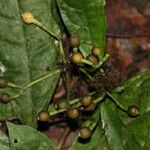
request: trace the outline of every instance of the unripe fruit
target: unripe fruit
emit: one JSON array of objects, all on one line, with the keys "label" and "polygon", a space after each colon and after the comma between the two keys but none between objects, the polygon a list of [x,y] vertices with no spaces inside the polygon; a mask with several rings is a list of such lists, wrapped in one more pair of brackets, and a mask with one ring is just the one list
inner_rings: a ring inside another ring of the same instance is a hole
[{"label": "unripe fruit", "polygon": [[77,36],[73,36],[70,38],[71,46],[73,48],[81,46],[80,45],[80,38]]},{"label": "unripe fruit", "polygon": [[72,54],[72,58],[71,58],[73,63],[76,64],[80,64],[82,62],[83,58],[82,54],[78,52]]},{"label": "unripe fruit", "polygon": [[38,120],[42,122],[48,122],[50,116],[49,112],[45,111],[41,111],[38,115]]},{"label": "unripe fruit", "polygon": [[67,104],[65,100],[62,100],[57,103],[57,108],[60,109],[65,109],[67,106]]},{"label": "unripe fruit", "polygon": [[99,47],[95,46],[92,48],[92,54],[96,56],[99,56],[100,55],[100,51],[101,49]]},{"label": "unripe fruit", "polygon": [[96,106],[97,105],[93,102],[89,105],[91,106],[85,107],[84,106],[83,111],[90,112],[94,110]]},{"label": "unripe fruit", "polygon": [[92,97],[87,95],[88,96],[84,96],[80,101],[81,105],[84,107],[89,107],[92,102]]},{"label": "unripe fruit", "polygon": [[71,119],[77,119],[79,117],[80,113],[78,109],[76,108],[70,108],[67,113],[68,118]]},{"label": "unripe fruit", "polygon": [[6,79],[4,77],[0,77],[0,88],[6,88],[7,87],[7,83],[8,83]]},{"label": "unripe fruit", "polygon": [[133,105],[129,106],[127,111],[129,116],[131,117],[135,117],[139,116],[140,112],[139,107],[136,105]]},{"label": "unripe fruit", "polygon": [[9,94],[5,93],[1,93],[0,96],[0,101],[4,103],[6,103],[10,101],[11,97]]},{"label": "unripe fruit", "polygon": [[29,12],[26,12],[21,15],[22,19],[25,23],[29,24],[33,23],[34,19],[34,18],[33,14]]},{"label": "unripe fruit", "polygon": [[88,127],[81,127],[83,128],[79,129],[79,136],[83,139],[87,139],[91,137],[91,133],[92,133],[91,129]]},{"label": "unripe fruit", "polygon": [[88,55],[87,58],[87,60],[93,63],[93,64],[97,64],[98,62],[98,58],[92,55]]}]

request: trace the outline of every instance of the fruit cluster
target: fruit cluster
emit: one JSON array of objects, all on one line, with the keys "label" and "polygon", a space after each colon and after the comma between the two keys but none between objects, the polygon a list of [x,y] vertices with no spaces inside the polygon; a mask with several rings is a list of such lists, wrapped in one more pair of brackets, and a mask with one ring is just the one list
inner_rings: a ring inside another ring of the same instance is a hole
[{"label": "fruit cluster", "polygon": [[[76,105],[67,107],[66,101],[65,100],[61,101],[58,103],[57,104],[57,109],[58,111],[62,109],[65,109],[65,113],[67,117],[71,122],[78,121],[84,116],[84,112],[90,112],[94,111],[95,107],[96,109],[96,104],[93,99],[92,96],[86,95],[79,99],[78,103]],[[89,126],[81,126],[79,129],[79,136],[84,139],[86,139],[90,138],[90,137],[92,133],[92,128]],[[50,116],[51,116],[51,113],[49,113],[46,111],[41,111],[38,115],[38,120],[42,122],[46,122],[48,121]]]},{"label": "fruit cluster", "polygon": [[[57,106],[53,112],[51,112],[44,110],[38,113],[38,115],[37,120],[41,122],[48,122],[50,117],[57,114],[62,113],[64,113],[67,117],[70,123],[75,121],[79,122],[81,119],[82,123],[79,128],[79,136],[83,139],[89,139],[95,126],[97,125],[97,118],[94,119],[96,120],[90,120],[89,114],[95,114],[96,110],[100,110],[95,106],[98,106],[100,101],[104,99],[105,95],[109,96],[109,97],[115,101],[116,101],[109,93],[105,91],[104,97],[101,98],[103,99],[96,98],[98,99],[94,99],[94,97],[92,94],[86,95],[76,101],[75,100],[69,101],[69,102],[65,100],[61,101],[57,104]],[[102,64],[106,61],[109,56],[109,55],[106,54],[102,59],[100,55],[104,52],[103,48],[101,48],[97,46],[93,46],[91,49],[91,53],[84,57],[80,51],[80,38],[77,36],[71,36],[70,41],[70,45],[72,48],[73,52],[71,56],[71,59],[74,64],[78,65],[79,68],[82,67],[82,72],[86,74],[87,76],[91,78],[91,76],[86,71],[90,69],[90,70],[95,71],[95,69],[100,68]],[[31,12],[27,12],[22,14],[22,18],[25,23],[30,24],[34,24],[39,27],[46,31],[48,33],[55,39],[59,42],[60,46],[61,55],[64,60],[64,64],[66,64],[67,58],[66,60],[64,49],[63,51],[62,39],[57,35],[48,29],[41,23],[37,20],[34,17]],[[137,117],[140,113],[139,107],[136,105],[130,105],[127,110],[123,110],[131,117]],[[24,87],[19,90],[21,90],[19,94],[17,95],[21,96],[24,91],[38,82],[47,78],[54,74],[54,71],[53,73],[49,74],[49,76],[42,77],[39,79],[30,83]],[[10,86],[16,87],[18,86],[14,84],[10,84],[4,77],[0,77],[0,89],[2,89],[6,88]],[[2,92],[4,93],[0,93],[0,100],[2,103],[6,103],[15,98],[6,93]],[[91,123],[86,124],[85,121],[89,121]],[[55,73],[60,73],[60,69],[58,72],[58,69]],[[91,67],[87,67],[88,64]],[[67,76],[66,79],[67,81]]]},{"label": "fruit cluster", "polygon": [[[84,119],[84,122],[82,121],[82,123],[79,128],[78,133],[79,133],[79,137],[83,139],[88,139],[91,137],[92,133],[92,131],[97,124],[97,122],[92,120],[90,123],[91,124],[85,124],[83,123],[87,121],[90,121],[88,117],[88,111],[91,115],[92,112],[94,114],[97,109],[96,109],[99,101],[94,100],[92,96],[90,95],[86,95],[79,99],[79,102],[74,105],[69,105],[69,108],[67,105],[65,100],[62,100],[57,103],[57,107],[56,111],[58,111],[54,114],[59,114],[59,112],[64,113],[68,118],[70,123],[71,122],[77,121],[83,120],[84,117],[87,117],[87,118],[88,119]],[[133,105],[129,106],[126,112],[127,112],[128,116],[133,117],[131,118],[139,116],[140,112],[139,107],[136,105]],[[41,111],[38,115],[38,120],[41,122],[48,122],[50,117],[54,115],[53,113],[46,111]],[[64,111],[59,111],[59,110],[63,110]],[[94,123],[94,127],[93,125]]]},{"label": "fruit cluster", "polygon": [[77,65],[85,63],[86,64],[90,65],[94,67],[94,66],[98,65],[98,64],[100,60],[99,57],[100,59],[99,55],[100,57],[100,52],[104,50],[103,49],[99,47],[95,46],[93,46],[91,50],[91,54],[89,54],[85,59],[83,56],[79,51],[80,42],[80,38],[77,36],[72,36],[70,39],[70,44],[73,49],[76,48],[78,49],[74,51],[76,52],[73,52],[71,59],[73,63]]}]

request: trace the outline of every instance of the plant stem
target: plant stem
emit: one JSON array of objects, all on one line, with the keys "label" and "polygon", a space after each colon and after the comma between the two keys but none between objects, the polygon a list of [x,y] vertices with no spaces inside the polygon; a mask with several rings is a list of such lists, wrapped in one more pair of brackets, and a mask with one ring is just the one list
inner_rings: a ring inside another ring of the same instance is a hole
[{"label": "plant stem", "polygon": [[15,88],[22,89],[22,87],[11,82],[8,82],[7,86],[8,84],[8,87]]},{"label": "plant stem", "polygon": [[83,58],[82,63],[92,66],[93,66],[93,63],[85,59],[84,60]]},{"label": "plant stem", "polygon": [[103,100],[106,95],[106,93],[103,93],[101,96],[94,100],[94,103],[97,103]]},{"label": "plant stem", "polygon": [[97,121],[95,122],[93,122],[91,126],[90,124],[90,129],[92,130],[96,127],[97,123]]},{"label": "plant stem", "polygon": [[[70,88],[70,81],[71,83],[70,78],[70,71],[68,70],[66,70],[65,75],[65,79],[64,77],[65,82],[65,86],[66,90],[67,101],[65,102],[67,102],[67,106],[69,106],[70,93],[71,89],[70,90],[71,86]],[[64,49],[63,48],[62,40],[60,40],[59,43],[60,51],[63,63],[65,64],[63,65],[67,65],[67,60]]]},{"label": "plant stem", "polygon": [[67,100],[67,104],[69,104],[70,94],[71,89],[70,84],[70,73],[68,72],[66,72],[66,77],[65,75],[66,79],[66,90]]},{"label": "plant stem", "polygon": [[21,96],[22,95],[23,95],[24,90],[22,89],[18,94],[14,95],[11,99],[13,100]]},{"label": "plant stem", "polygon": [[128,111],[124,108],[125,107],[121,105],[116,98],[112,96],[109,92],[105,91],[106,93],[114,102],[122,111],[126,112]]},{"label": "plant stem", "polygon": [[59,40],[60,53],[62,58],[63,63],[66,64],[67,64],[67,62],[65,54],[63,47],[62,40]]},{"label": "plant stem", "polygon": [[67,138],[70,132],[71,131],[69,127],[66,127],[66,128],[63,133],[59,142],[58,141],[58,145],[57,149],[60,150],[63,148],[63,144],[64,145]]},{"label": "plant stem", "polygon": [[54,116],[55,115],[66,111],[66,109],[58,109],[60,110],[56,110],[52,112],[50,112],[50,116]]},{"label": "plant stem", "polygon": [[[69,148],[67,149],[69,150],[73,150],[78,139],[79,135],[79,133],[78,135],[76,131],[76,135],[71,145],[73,145]],[[73,148],[72,149],[72,147],[73,147]]]},{"label": "plant stem", "polygon": [[68,104],[73,105],[79,102],[80,98],[75,99],[68,102],[70,103]]},{"label": "plant stem", "polygon": [[39,27],[41,28],[48,33],[54,38],[57,40],[61,39],[57,36],[59,35],[57,35],[50,30],[46,27],[40,22],[38,20],[34,19],[33,24],[34,24]]},{"label": "plant stem", "polygon": [[109,54],[106,54],[103,58],[99,63],[100,64],[96,65],[96,68],[98,68],[102,66],[105,61],[109,58]]},{"label": "plant stem", "polygon": [[75,47],[74,49],[73,47],[73,51],[75,54],[78,50],[79,49]]},{"label": "plant stem", "polygon": [[56,74],[60,73],[60,69],[57,69],[52,72],[46,75],[44,75],[44,76],[37,79],[33,81],[27,85],[23,88],[25,90],[34,85],[37,84],[37,83],[42,81]]},{"label": "plant stem", "polygon": [[[49,114],[50,112],[50,116],[56,115],[61,113],[67,111],[68,108],[60,109],[51,111],[51,107],[50,109],[48,109]],[[80,99],[82,98],[76,98],[78,99],[69,100],[69,102],[68,106],[71,106],[75,104],[76,107],[80,107],[81,106]],[[95,100],[94,99],[94,103],[97,103],[101,101],[101,99],[102,101],[105,96],[105,92],[104,94]],[[94,92],[93,92],[88,95],[92,95],[96,93]]]},{"label": "plant stem", "polygon": [[60,73],[61,70],[59,69],[58,69],[54,70],[54,71],[49,73],[49,74],[43,76],[33,81],[22,88],[21,87],[21,91],[17,94],[12,97],[12,99],[15,99],[21,96],[24,92],[26,90],[32,86],[50,77],[56,74]]},{"label": "plant stem", "polygon": [[[60,109],[52,111],[49,109],[48,108],[48,112],[50,113],[50,116],[52,116],[66,111],[66,109]],[[80,99],[78,99],[80,98],[69,101],[69,106],[73,105],[79,102]]]},{"label": "plant stem", "polygon": [[83,68],[79,68],[79,70],[85,74],[91,81],[95,81],[94,80],[90,74],[86,72]]}]

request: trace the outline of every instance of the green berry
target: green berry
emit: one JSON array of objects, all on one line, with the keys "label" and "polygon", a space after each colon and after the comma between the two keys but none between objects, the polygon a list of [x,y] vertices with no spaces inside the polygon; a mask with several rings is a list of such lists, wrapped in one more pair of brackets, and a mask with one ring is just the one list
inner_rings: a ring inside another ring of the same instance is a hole
[{"label": "green berry", "polygon": [[79,129],[79,136],[83,139],[87,139],[91,137],[91,133],[92,133],[91,129],[88,127],[81,127],[83,128]]},{"label": "green berry", "polygon": [[127,111],[129,116],[131,117],[135,117],[139,116],[140,112],[140,110],[138,106],[136,105],[132,105],[130,106],[129,106]]},{"label": "green berry", "polygon": [[91,106],[85,107],[84,106],[83,111],[90,112],[94,110],[96,106],[97,105],[93,102],[89,105]]},{"label": "green berry", "polygon": [[6,88],[7,87],[7,83],[8,83],[6,79],[4,77],[0,77],[0,88]]},{"label": "green berry", "polygon": [[99,56],[100,54],[101,48],[100,48],[96,46],[95,45],[92,49],[92,54],[95,56]]},{"label": "green berry", "polygon": [[67,104],[65,100],[62,100],[57,103],[57,108],[60,109],[65,109],[67,106]]},{"label": "green berry", "polygon": [[82,62],[83,58],[82,54],[78,52],[74,53],[72,55],[72,62],[75,64],[80,64]]},{"label": "green berry", "polygon": [[42,122],[48,122],[50,115],[48,111],[41,111],[38,115],[38,120]]},{"label": "green berry", "polygon": [[29,12],[26,12],[21,14],[22,19],[25,23],[29,24],[33,23],[34,19],[35,21],[33,14]]},{"label": "green berry", "polygon": [[10,101],[11,97],[9,94],[5,93],[1,93],[0,96],[0,101],[4,103],[6,103]]},{"label": "green berry", "polygon": [[92,97],[87,95],[85,96],[80,100],[81,104],[83,107],[87,107],[90,106],[91,102],[92,104]]},{"label": "green berry", "polygon": [[67,113],[68,118],[71,119],[77,119],[79,117],[80,113],[78,109],[76,108],[70,108]]},{"label": "green berry", "polygon": [[80,45],[80,38],[77,36],[73,36],[70,38],[71,46],[73,48],[81,46]]},{"label": "green berry", "polygon": [[93,64],[97,64],[98,62],[98,58],[92,55],[88,55],[87,58],[87,60],[93,63]]}]

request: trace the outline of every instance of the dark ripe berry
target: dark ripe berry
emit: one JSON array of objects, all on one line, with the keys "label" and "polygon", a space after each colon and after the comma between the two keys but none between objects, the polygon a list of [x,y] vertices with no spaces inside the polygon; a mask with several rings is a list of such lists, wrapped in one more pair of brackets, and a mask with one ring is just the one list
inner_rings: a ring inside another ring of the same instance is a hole
[{"label": "dark ripe berry", "polygon": [[74,64],[80,64],[82,62],[83,58],[82,54],[78,52],[72,54],[72,58],[71,59]]},{"label": "dark ripe berry", "polygon": [[98,58],[92,55],[88,55],[87,58],[87,60],[93,63],[93,64],[97,64],[98,62]]},{"label": "dark ripe berry", "polygon": [[76,108],[70,108],[67,113],[68,118],[71,119],[77,119],[79,117],[80,113],[78,109]]},{"label": "dark ripe berry", "polygon": [[38,115],[38,120],[42,122],[48,122],[50,116],[49,112],[45,111],[41,111]]},{"label": "dark ripe berry", "polygon": [[57,108],[60,109],[65,109],[67,106],[67,104],[65,100],[62,100],[57,103]]},{"label": "dark ripe berry", "polygon": [[92,49],[92,54],[95,56],[99,56],[100,54],[101,48],[100,48],[96,46],[95,45]]},{"label": "dark ripe berry", "polygon": [[89,112],[93,111],[95,109],[96,105],[93,101],[90,105],[91,106],[85,107],[83,109],[84,111]]},{"label": "dark ripe berry", "polygon": [[87,95],[88,96],[85,96],[80,100],[81,104],[83,107],[87,107],[91,105],[89,104],[91,104],[93,100],[92,101],[92,97]]},{"label": "dark ripe berry", "polygon": [[138,106],[136,105],[132,105],[130,106],[129,106],[127,111],[129,116],[131,117],[135,117],[139,116],[140,112],[140,110]]},{"label": "dark ripe berry", "polygon": [[6,79],[4,77],[0,77],[0,88],[6,88],[7,87],[7,83],[8,83]]},{"label": "dark ripe berry", "polygon": [[77,36],[73,36],[70,38],[71,46],[73,48],[81,46],[80,45],[80,38]]},{"label": "dark ripe berry", "polygon": [[9,94],[5,93],[1,93],[0,96],[0,101],[4,103],[6,103],[10,101],[11,97]]},{"label": "dark ripe berry", "polygon": [[79,129],[79,136],[83,139],[87,139],[91,137],[91,133],[92,133],[91,129],[88,127],[83,127]]}]

